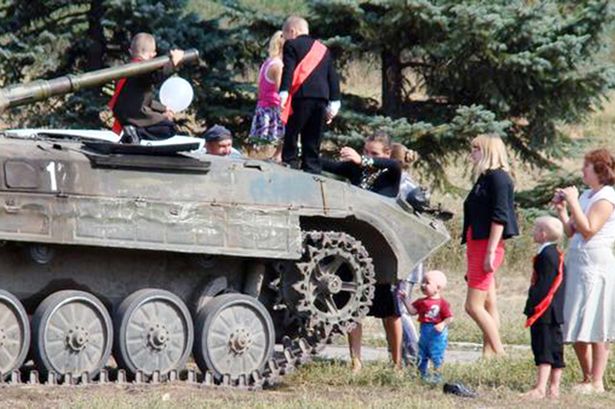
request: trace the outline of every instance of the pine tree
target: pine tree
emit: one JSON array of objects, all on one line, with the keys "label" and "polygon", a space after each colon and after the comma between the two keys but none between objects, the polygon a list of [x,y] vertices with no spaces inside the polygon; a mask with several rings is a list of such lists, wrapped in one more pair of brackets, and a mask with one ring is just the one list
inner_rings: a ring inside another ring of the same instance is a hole
[{"label": "pine tree", "polygon": [[[137,0],[133,1],[113,0],[87,0],[77,1],[41,0],[34,8],[26,2],[15,0],[0,2],[0,80],[4,85],[27,82],[40,78],[46,79],[68,74],[74,74],[117,64],[128,60],[128,50],[131,37],[138,32],[149,32],[156,35],[158,54],[162,55],[172,48],[197,48],[203,61],[200,66],[186,66],[180,74],[191,80],[196,94],[193,110],[196,117],[208,123],[218,122],[235,124],[243,122],[253,106],[252,88],[238,80],[241,73],[253,64],[258,39],[252,37],[244,26],[228,23],[234,16],[225,15],[205,20],[193,13],[186,12],[187,0]],[[5,121],[20,126],[81,127],[103,127],[99,113],[104,110],[112,91],[112,83],[102,89],[80,91],[76,94],[58,98],[13,110],[3,114]]]},{"label": "pine tree", "polygon": [[[382,101],[344,93],[342,111],[327,135],[333,142],[359,145],[365,135],[380,127],[389,131],[397,140],[417,150],[423,159],[419,163],[441,186],[449,184],[443,169],[466,153],[469,139],[480,132],[498,132],[526,164],[552,167],[551,159],[566,150],[566,138],[558,129],[558,124],[579,122],[601,104],[615,77],[605,50],[605,36],[614,15],[608,0],[385,0],[315,0],[308,3],[311,33],[331,47],[341,71],[352,60],[377,59],[382,75]],[[36,8],[18,0],[0,0],[0,82],[7,84],[80,72],[117,63],[125,57],[131,35],[143,30],[155,34],[161,54],[173,47],[198,49],[204,62],[200,67],[186,67],[182,74],[192,81],[197,94],[193,109],[196,117],[208,123],[222,123],[232,128],[241,137],[247,134],[254,105],[255,84],[245,80],[247,71],[256,69],[264,57],[267,38],[283,24],[283,15],[262,13],[234,0],[218,0],[223,14],[208,19],[186,11],[188,0],[87,0],[67,1],[40,0]],[[19,126],[102,126],[98,113],[103,109],[111,93],[109,88],[80,93],[7,114],[19,118]]]},{"label": "pine tree", "polygon": [[[604,46],[604,33],[614,16],[607,0],[540,2],[536,1],[472,0],[456,1],[444,0],[338,1],[314,1],[311,22],[315,32],[321,37],[330,39],[342,62],[361,56],[369,55],[380,60],[382,75],[382,104],[375,109],[360,98],[349,99],[354,112],[343,114],[333,139],[356,140],[374,127],[387,126],[396,138],[420,152],[424,163],[441,182],[447,182],[443,166],[467,151],[469,138],[479,132],[499,132],[524,161],[539,166],[551,166],[550,158],[562,152],[566,140],[556,126],[561,123],[581,121],[599,105],[614,82],[612,65],[604,63],[600,56]],[[418,90],[426,96],[419,101],[409,96]]]}]

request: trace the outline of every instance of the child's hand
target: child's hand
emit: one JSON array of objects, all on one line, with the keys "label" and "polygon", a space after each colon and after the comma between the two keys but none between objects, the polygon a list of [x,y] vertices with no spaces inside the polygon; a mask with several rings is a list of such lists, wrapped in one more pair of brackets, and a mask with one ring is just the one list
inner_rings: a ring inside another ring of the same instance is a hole
[{"label": "child's hand", "polygon": [[403,290],[399,289],[397,292],[398,298],[403,299],[405,299],[406,298],[408,294]]},{"label": "child's hand", "polygon": [[441,332],[445,329],[446,325],[447,324],[443,321],[439,323],[434,325],[434,328],[437,330],[435,331]]},{"label": "child's hand", "polygon": [[326,123],[327,125],[332,123],[334,116],[331,111],[327,110],[326,113]]},{"label": "child's hand", "polygon": [[284,109],[287,102],[288,98],[289,95],[287,91],[281,91],[280,93],[279,91],[280,101],[280,107],[282,110]]},{"label": "child's hand", "polygon": [[326,109],[326,123],[329,124],[333,121],[334,117],[338,114],[340,107],[341,106],[340,101],[330,101]]},{"label": "child's hand", "polygon": [[184,51],[179,49],[174,49],[169,52],[171,60],[173,67],[177,67],[180,63],[183,58],[184,54]]},{"label": "child's hand", "polygon": [[165,112],[162,114],[169,120],[173,120],[174,118],[174,111],[171,109],[167,107]]}]

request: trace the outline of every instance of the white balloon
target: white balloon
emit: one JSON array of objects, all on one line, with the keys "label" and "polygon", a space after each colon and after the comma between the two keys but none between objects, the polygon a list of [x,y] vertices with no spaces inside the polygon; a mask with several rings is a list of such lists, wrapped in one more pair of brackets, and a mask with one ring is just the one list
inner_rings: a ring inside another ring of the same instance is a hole
[{"label": "white balloon", "polygon": [[192,87],[188,81],[178,76],[174,76],[167,79],[162,85],[160,89],[160,102],[175,112],[180,112],[186,109],[192,101],[194,94]]}]

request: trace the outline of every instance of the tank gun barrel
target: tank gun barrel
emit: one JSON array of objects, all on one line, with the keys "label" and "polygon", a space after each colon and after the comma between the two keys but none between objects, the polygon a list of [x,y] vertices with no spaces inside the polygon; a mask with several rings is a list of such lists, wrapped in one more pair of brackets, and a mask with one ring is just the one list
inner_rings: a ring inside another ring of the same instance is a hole
[{"label": "tank gun barrel", "polygon": [[[139,62],[135,62],[75,75],[68,75],[48,80],[39,80],[26,84],[16,84],[0,90],[0,112],[11,107],[22,105],[41,100],[54,96],[70,93],[85,88],[95,87],[114,80],[145,74],[161,68],[170,61],[170,56],[161,56],[150,60]],[[197,49],[187,49],[183,55],[182,63],[198,62],[199,54]]]}]

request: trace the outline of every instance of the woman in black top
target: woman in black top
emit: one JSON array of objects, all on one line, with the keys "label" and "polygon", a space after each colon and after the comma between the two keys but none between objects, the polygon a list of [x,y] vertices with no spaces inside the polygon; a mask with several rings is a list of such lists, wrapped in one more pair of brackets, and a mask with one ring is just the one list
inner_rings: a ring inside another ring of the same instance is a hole
[{"label": "woman in black top", "polygon": [[513,205],[514,195],[513,182],[510,176],[507,156],[504,144],[499,135],[485,134],[476,137],[471,143],[472,148],[470,156],[474,166],[475,183],[464,203],[464,217],[462,243],[466,243],[467,271],[466,277],[468,286],[465,308],[468,313],[481,329],[484,338],[483,355],[487,357],[504,354],[499,332],[499,315],[496,304],[495,273],[504,260],[504,240],[519,234]]},{"label": "woman in black top", "polygon": [[[321,159],[323,170],[348,178],[353,185],[390,197],[396,197],[398,193],[402,169],[399,161],[390,159],[391,151],[391,142],[389,136],[383,133],[378,133],[367,138],[363,148],[363,156],[350,147],[343,147],[340,152],[340,161]],[[396,307],[394,296],[391,290],[391,283],[377,283],[373,303],[368,314],[383,319],[384,326],[393,362],[396,368],[401,368],[401,353],[402,329],[400,315]],[[353,371],[357,373],[361,368],[361,347],[362,327],[360,323],[348,335]]]}]

